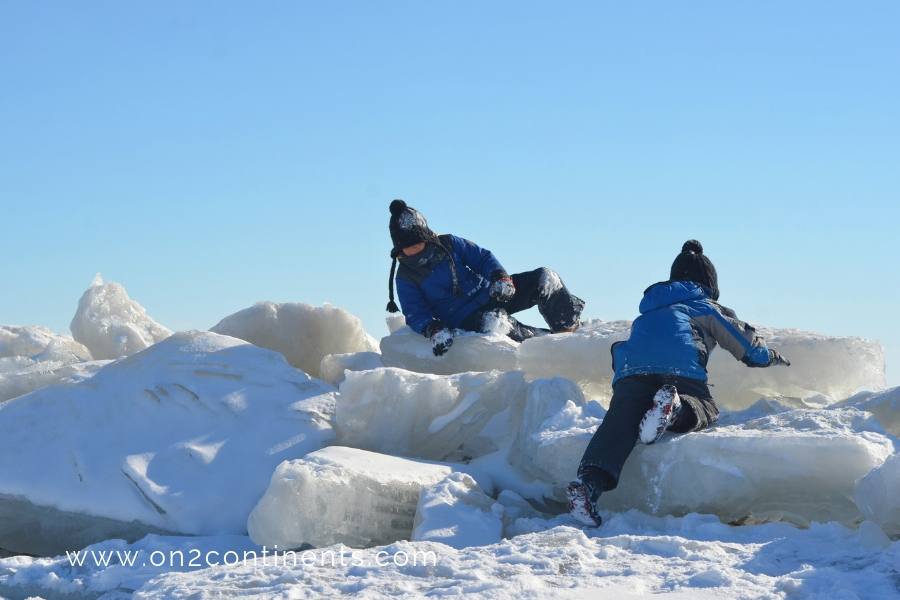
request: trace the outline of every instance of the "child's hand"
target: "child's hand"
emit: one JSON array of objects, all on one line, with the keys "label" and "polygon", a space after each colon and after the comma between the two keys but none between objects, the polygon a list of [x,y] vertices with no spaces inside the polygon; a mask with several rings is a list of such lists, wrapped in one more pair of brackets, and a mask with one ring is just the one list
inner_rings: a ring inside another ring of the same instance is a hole
[{"label": "child's hand", "polygon": [[780,365],[789,366],[791,365],[790,361],[773,350],[769,348],[769,354],[770,358],[769,362],[766,366]]}]

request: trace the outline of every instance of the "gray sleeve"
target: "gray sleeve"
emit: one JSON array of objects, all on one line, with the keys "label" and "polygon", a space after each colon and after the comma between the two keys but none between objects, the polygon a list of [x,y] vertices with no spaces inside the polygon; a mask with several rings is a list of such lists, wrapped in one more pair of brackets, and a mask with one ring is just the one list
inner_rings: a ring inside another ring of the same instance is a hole
[{"label": "gray sleeve", "polygon": [[747,356],[755,362],[762,364],[768,362],[768,350],[764,339],[756,335],[756,331],[753,326],[738,319],[734,312],[713,302],[708,302],[714,310],[706,314],[691,318],[693,321],[717,343],[739,360]]}]

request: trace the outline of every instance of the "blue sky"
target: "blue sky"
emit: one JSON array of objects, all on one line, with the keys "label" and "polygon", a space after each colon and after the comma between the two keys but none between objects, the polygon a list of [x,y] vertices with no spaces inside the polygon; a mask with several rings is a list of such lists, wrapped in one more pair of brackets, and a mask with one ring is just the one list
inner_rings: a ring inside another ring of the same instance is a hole
[{"label": "blue sky", "polygon": [[510,272],[551,266],[587,304],[585,316],[607,320],[635,317],[643,288],[664,278],[683,241],[697,237],[718,269],[723,302],[744,319],[771,326],[880,339],[886,348],[889,385],[900,385],[900,324],[893,307],[899,294],[895,242],[900,200],[900,5],[895,2],[687,2],[492,2],[34,2],[0,3],[0,204],[3,208],[1,323],[67,330],[79,298],[97,272],[121,284],[157,321],[171,329],[204,329],[259,300],[335,303],[360,317],[371,334],[382,337],[389,268],[388,203],[400,197],[423,213],[435,231],[460,235],[492,250]]}]

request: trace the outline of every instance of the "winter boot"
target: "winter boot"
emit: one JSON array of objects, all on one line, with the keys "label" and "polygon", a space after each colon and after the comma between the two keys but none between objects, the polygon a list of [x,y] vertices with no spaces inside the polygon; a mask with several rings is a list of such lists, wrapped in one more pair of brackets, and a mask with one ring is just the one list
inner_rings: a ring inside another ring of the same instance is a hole
[{"label": "winter boot", "polygon": [[585,525],[591,527],[597,527],[603,522],[597,511],[597,503],[603,491],[599,481],[592,477],[590,472],[581,473],[579,477],[569,483],[566,491],[569,507],[569,511],[573,518]]},{"label": "winter boot", "polygon": [[665,385],[654,395],[653,406],[644,416],[639,427],[639,440],[648,445],[655,443],[663,434],[666,429],[677,417],[681,409],[681,403],[675,387],[671,385]]}]

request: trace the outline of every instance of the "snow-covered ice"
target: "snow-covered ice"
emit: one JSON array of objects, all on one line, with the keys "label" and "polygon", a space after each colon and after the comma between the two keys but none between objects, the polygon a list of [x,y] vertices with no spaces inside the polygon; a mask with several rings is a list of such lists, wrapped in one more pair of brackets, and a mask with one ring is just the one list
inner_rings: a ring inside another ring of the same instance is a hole
[{"label": "snow-covered ice", "polygon": [[862,392],[845,400],[840,406],[852,407],[867,411],[875,416],[887,432],[900,438],[900,386],[875,394]]},{"label": "snow-covered ice", "polygon": [[472,477],[464,473],[456,472],[436,483],[426,486],[422,490],[416,510],[411,541],[437,541],[457,549],[473,546],[486,546],[500,541],[502,537],[505,512],[504,506],[484,493]]},{"label": "snow-covered ice", "polygon": [[283,550],[296,549],[307,543],[318,548],[340,543],[353,548],[364,548],[410,538],[422,488],[439,482],[459,469],[489,493],[494,491],[490,479],[463,465],[453,465],[395,457],[341,446],[333,446],[312,453],[301,459],[283,462],[277,468],[265,493],[249,517],[248,529],[251,539],[258,544]]},{"label": "snow-covered ice", "polygon": [[395,368],[382,368],[366,371],[347,373],[345,381],[341,383],[335,418],[338,440],[341,445],[401,456],[440,460],[477,435],[493,416],[512,406],[521,406],[525,399],[526,385],[522,374],[514,371],[505,373],[491,372],[467,373],[452,375],[426,375]]},{"label": "snow-covered ice", "polygon": [[856,481],[854,496],[855,502],[864,517],[880,525],[885,533],[895,539],[900,538],[900,455],[895,454],[890,456],[881,464]]},{"label": "snow-covered ice", "polygon": [[246,533],[246,518],[264,491],[274,468],[283,460],[300,457],[335,440],[330,422],[336,390],[289,366],[279,354],[250,345],[238,339],[205,332],[178,333],[142,351],[109,364],[81,382],[47,387],[0,404],[0,548],[35,554],[54,554],[112,537],[124,537],[133,541],[150,531],[192,534]]},{"label": "snow-covered ice", "polygon": [[320,307],[307,303],[291,302],[285,303],[260,302],[223,319],[209,331],[242,339],[258,346],[283,354],[291,365],[314,377],[319,377],[322,360],[326,355],[376,351],[378,347],[378,342],[366,333],[360,320],[346,310],[327,303]]},{"label": "snow-covered ice", "polygon": [[345,379],[345,371],[363,371],[383,367],[380,352],[358,352],[354,353],[330,354],[322,359],[318,377],[335,385],[339,385]]},{"label": "snow-covered ice", "polygon": [[86,346],[95,360],[116,359],[144,349],[170,336],[172,332],[152,319],[141,305],[129,297],[123,286],[115,282],[104,283],[102,276],[98,273],[79,301],[76,313],[70,324],[72,335],[76,341]]},{"label": "snow-covered ice", "polygon": [[519,345],[504,335],[492,334],[478,334],[456,330],[452,347],[443,356],[434,356],[430,339],[414,332],[409,327],[405,326],[380,339],[380,346],[384,365],[422,373],[439,374],[445,375],[475,371],[511,371],[516,369],[516,356]]},{"label": "snow-covered ice", "polygon": [[558,490],[554,495],[557,500],[561,499],[561,491],[576,475],[578,464],[584,451],[606,412],[598,402],[586,402],[578,386],[565,378],[537,379],[528,384],[525,408],[522,413],[515,443],[510,449],[509,460],[535,477],[554,485]]},{"label": "snow-covered ice", "polygon": [[75,341],[70,335],[54,333],[47,328],[38,326],[18,326],[0,325],[0,359],[10,357],[33,357],[43,352],[52,344],[57,347],[63,347],[82,361],[91,361],[93,357],[88,349],[82,344]]},{"label": "snow-covered ice", "polygon": [[638,445],[624,466],[618,489],[602,494],[600,507],[615,511],[636,509],[653,514],[683,515],[692,512],[716,514],[724,523],[753,522],[782,519],[803,526],[816,522],[838,521],[852,526],[862,520],[860,512],[853,500],[854,482],[887,459],[895,450],[894,441],[884,435],[881,426],[871,415],[851,408],[815,410],[795,409],[782,411],[763,399],[755,409],[723,415],[717,425],[701,432],[681,435],[668,434],[652,446]]}]

